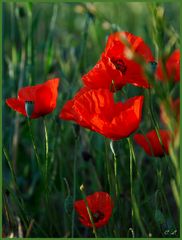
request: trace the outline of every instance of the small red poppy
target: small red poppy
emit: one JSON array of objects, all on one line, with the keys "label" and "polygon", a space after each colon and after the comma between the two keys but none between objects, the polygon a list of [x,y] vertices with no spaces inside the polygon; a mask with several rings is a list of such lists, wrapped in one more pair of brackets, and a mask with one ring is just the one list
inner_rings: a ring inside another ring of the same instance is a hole
[{"label": "small red poppy", "polygon": [[[145,151],[149,156],[161,157],[164,156],[164,151],[165,151],[166,154],[168,154],[168,151],[170,139],[170,132],[166,130],[159,130],[160,137],[163,144],[163,148],[161,145],[159,139],[155,130],[150,130],[146,135],[140,134],[136,134],[134,135],[134,139]],[[164,148],[164,150],[162,149]]]},{"label": "small red poppy", "polygon": [[[168,79],[172,79],[176,82],[180,81],[180,50],[178,49],[174,51],[167,60],[165,65],[167,76]],[[156,71],[156,75],[159,80],[161,80],[165,81],[167,79],[164,79],[164,71],[163,73],[161,62],[159,61]]]},{"label": "small red poppy", "polygon": [[59,116],[61,118],[65,120],[71,120],[76,122],[80,125],[87,128],[97,132],[101,134],[110,139],[117,140],[127,137],[136,130],[139,126],[141,120],[143,100],[143,96],[138,96],[131,98],[124,103],[120,102],[116,103],[114,102],[113,93],[106,89],[94,89],[82,88],[76,95],[73,99],[68,101],[64,106]]},{"label": "small red poppy", "polygon": [[42,84],[38,84],[34,86],[29,86],[22,88],[18,91],[18,98],[9,98],[6,100],[6,104],[11,108],[16,111],[26,116],[28,115],[26,108],[26,104],[32,104],[30,118],[38,118],[42,116],[46,115],[50,113],[55,109],[58,93],[59,78],[56,78],[54,79],[49,80]]},{"label": "small red poppy", "polygon": [[[109,194],[105,192],[95,192],[95,193],[86,197],[86,200],[88,204],[88,206],[91,212],[95,227],[98,228],[103,226],[107,224],[112,214],[113,204],[112,200]],[[79,219],[82,224],[87,227],[93,227],[87,210],[86,205],[84,200],[79,200],[74,203],[74,207],[76,211],[79,215]]]},{"label": "small red poppy", "polygon": [[106,51],[102,54],[101,58],[93,68],[86,74],[81,78],[86,86],[94,89],[99,88],[105,88],[110,89],[113,91],[120,90],[124,85],[128,84],[132,84],[139,87],[149,88],[149,84],[145,76],[142,66],[133,59],[128,58],[128,50],[130,54],[134,54],[141,57],[146,63],[153,62],[154,58],[150,49],[144,42],[141,38],[127,32],[117,32],[110,35],[107,42],[105,50]]}]

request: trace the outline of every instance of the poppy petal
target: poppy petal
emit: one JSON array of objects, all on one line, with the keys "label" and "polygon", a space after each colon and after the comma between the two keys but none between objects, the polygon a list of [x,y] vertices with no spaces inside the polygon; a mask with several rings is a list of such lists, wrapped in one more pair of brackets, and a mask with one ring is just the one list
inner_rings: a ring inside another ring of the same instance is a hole
[{"label": "poppy petal", "polygon": [[8,98],[7,100],[6,98],[6,103],[9,107],[18,112],[24,115],[25,116],[27,116],[25,109],[25,105],[24,102],[21,101],[15,98]]},{"label": "poppy petal", "polygon": [[141,134],[136,134],[134,135],[134,139],[145,151],[149,156],[153,156],[158,157],[164,156],[164,150],[167,155],[168,153],[168,151],[170,139],[170,132],[166,130],[159,130],[159,132],[163,146],[161,145],[159,139],[155,130],[152,130],[145,135]]},{"label": "poppy petal", "polygon": [[[109,194],[105,192],[97,192],[93,194],[86,197],[86,200],[90,210],[92,214],[92,219],[93,217],[95,227],[99,228],[107,224],[111,216],[113,207],[114,206],[111,198]],[[74,203],[74,207],[76,211],[79,215],[80,217],[79,219],[81,223],[87,227],[92,227],[92,224],[89,217],[86,207],[86,205],[84,200],[79,200]]]},{"label": "poppy petal", "polygon": [[168,79],[165,79],[165,75],[163,70],[161,61],[159,59],[159,62],[157,66],[156,72],[156,76],[158,80],[167,81],[165,80],[172,79],[176,82],[180,81],[180,50],[178,49],[174,51],[167,60],[165,66],[165,70],[167,74],[167,77]]},{"label": "poppy petal", "polygon": [[[130,44],[133,51],[143,57],[146,61],[147,62],[154,61],[154,58],[152,53],[150,49],[146,43],[144,42],[142,38],[134,35],[134,34],[127,32],[117,32],[112,34],[108,37],[108,39],[106,45],[106,50],[105,48],[106,53],[107,53],[109,49],[113,44],[114,41],[119,41],[123,43],[125,45],[127,45],[123,42],[126,41]],[[122,46],[122,50],[124,53],[124,49]]]},{"label": "poppy petal", "polygon": [[[85,87],[86,86],[93,89],[100,89],[98,88],[110,89],[113,91],[121,89],[125,84],[123,81],[122,74],[122,73],[118,71],[114,65],[110,60],[110,58],[109,58],[103,54],[101,58],[93,68],[86,74],[82,77]],[[112,81],[114,81],[114,86],[112,89]]]},{"label": "poppy petal", "polygon": [[138,96],[130,99],[124,103],[118,102],[120,103],[114,103],[113,93],[106,89],[85,89],[87,90],[82,90],[71,100],[67,103],[65,105],[59,116],[64,119],[68,120],[72,120],[76,122],[82,126],[97,132],[111,139],[116,140],[127,137],[138,128],[139,124],[141,120],[143,100],[143,96]]},{"label": "poppy petal", "polygon": [[29,86],[21,88],[18,93],[18,99],[8,100],[5,102],[16,111],[20,112],[21,113],[26,116],[27,116],[26,112],[25,107],[26,102],[29,101],[33,103],[33,111],[31,115],[31,118],[37,118],[45,115],[52,112],[55,108],[58,95],[58,90],[59,80],[60,79],[57,78],[49,80],[48,81],[42,84],[38,84],[34,86]]}]

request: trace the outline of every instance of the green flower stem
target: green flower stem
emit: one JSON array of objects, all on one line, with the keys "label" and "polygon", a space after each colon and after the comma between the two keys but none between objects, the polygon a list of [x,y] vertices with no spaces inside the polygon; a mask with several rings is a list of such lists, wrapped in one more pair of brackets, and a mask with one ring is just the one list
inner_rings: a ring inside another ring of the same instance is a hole
[{"label": "green flower stem", "polygon": [[84,186],[82,185],[81,184],[80,189],[82,193],[83,198],[86,205],[87,210],[90,220],[92,224],[93,230],[93,232],[96,238],[98,237],[97,234],[95,226],[92,215],[91,211],[88,205],[88,204],[84,190]]},{"label": "green flower stem", "polygon": [[133,205],[133,166],[132,162],[133,164],[133,159],[132,148],[131,143],[129,138],[127,138],[129,146],[130,154],[130,186],[131,202],[131,225],[133,230],[133,220],[134,216]]},{"label": "green flower stem", "polygon": [[[160,135],[159,132],[159,126],[155,118],[153,110],[151,95],[151,91],[149,88],[149,100],[150,108],[149,106],[150,112],[150,113],[152,121],[153,124],[158,138],[163,150],[165,159],[167,164],[167,161],[168,163],[167,158],[165,152],[164,146]],[[158,181],[158,186],[160,190],[166,205],[167,209],[168,209],[168,213],[172,216],[170,211],[166,195],[163,189],[163,181],[161,173],[161,166],[157,169]]]},{"label": "green flower stem", "polygon": [[105,156],[106,162],[107,176],[109,185],[110,193],[112,190],[112,182],[110,170],[111,169],[109,165],[108,149],[108,143],[107,145],[108,142],[106,137],[105,139]]},{"label": "green flower stem", "polygon": [[15,189],[16,190],[18,190],[16,178],[15,173],[14,171],[12,162],[11,162],[6,148],[3,146],[3,152],[6,159],[8,163],[10,170],[13,182]]},{"label": "green flower stem", "polygon": [[161,162],[160,160],[162,159],[156,159],[157,165],[157,171],[158,187],[159,191],[165,202],[167,209],[168,213],[172,220],[172,216],[169,206],[166,195],[163,189],[163,182],[162,173],[166,171],[163,171]]},{"label": "green flower stem", "polygon": [[29,22],[28,31],[28,39],[27,48],[28,54],[27,52],[28,56],[28,68],[30,69],[28,69],[29,85],[32,85],[32,75],[33,73],[32,68],[34,59],[33,56],[33,14],[32,16],[33,12],[33,5],[30,1],[27,5],[28,17]]},{"label": "green flower stem", "polygon": [[113,142],[111,139],[110,143],[110,147],[113,154],[114,162],[114,170],[115,184],[116,198],[118,195],[118,191],[119,193],[118,188],[117,173],[117,159],[113,144]]},{"label": "green flower stem", "polygon": [[48,191],[48,163],[49,165],[48,160],[49,160],[48,157],[49,148],[48,139],[48,135],[47,130],[45,117],[43,117],[43,122],[45,137],[45,184],[46,196],[46,200],[48,200],[48,195],[47,197]]},{"label": "green flower stem", "polygon": [[[76,198],[76,181],[77,181],[76,177],[77,159],[77,151],[79,138],[77,135],[75,141],[74,157],[73,175],[73,203],[75,202]],[[75,221],[75,211],[73,207],[72,216],[72,238],[74,237]]]},{"label": "green flower stem", "polygon": [[17,194],[17,196],[16,194],[18,204],[22,212],[22,220],[26,228],[27,228],[27,222],[28,220],[25,213],[26,212],[25,209],[24,203],[22,198],[21,197],[21,193],[18,187],[18,186],[15,173],[13,166],[13,165],[12,161],[11,161],[8,153],[6,148],[3,145],[3,152],[6,159],[8,163],[10,170],[13,182],[14,187]]},{"label": "green flower stem", "polygon": [[140,212],[138,206],[137,201],[134,195],[133,190],[133,163],[135,164],[135,168],[136,170],[137,176],[140,180],[144,194],[146,197],[146,193],[145,188],[137,167],[135,152],[134,151],[132,142],[130,138],[127,138],[129,146],[130,154],[130,173],[131,197],[131,203],[132,209],[131,213],[132,219],[132,230],[133,228],[133,221],[134,217],[136,218],[142,233],[145,236],[147,236],[147,234],[145,230],[145,228],[143,224],[140,216]]},{"label": "green flower stem", "polygon": [[66,178],[63,178],[63,179],[65,182],[67,190],[67,195],[70,196],[71,194],[70,188],[68,182]]},{"label": "green flower stem", "polygon": [[31,138],[33,146],[34,152],[36,157],[37,163],[38,166],[40,171],[41,171],[41,175],[42,173],[41,164],[39,155],[38,154],[37,148],[35,142],[34,136],[32,131],[32,127],[30,118],[27,118],[28,122],[29,131]]}]

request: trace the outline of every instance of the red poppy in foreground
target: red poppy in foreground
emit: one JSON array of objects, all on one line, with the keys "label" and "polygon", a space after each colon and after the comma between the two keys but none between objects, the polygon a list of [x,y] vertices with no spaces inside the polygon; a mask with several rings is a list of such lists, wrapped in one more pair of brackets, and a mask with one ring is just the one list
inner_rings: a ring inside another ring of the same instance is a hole
[{"label": "red poppy in foreground", "polygon": [[165,65],[167,76],[168,79],[165,79],[165,75],[163,71],[161,62],[159,61],[156,72],[156,75],[159,80],[163,80],[164,81],[170,79],[174,80],[176,82],[180,81],[180,50],[178,49],[174,51],[167,60]]},{"label": "red poppy in foreground", "polygon": [[9,107],[18,112],[33,119],[34,118],[38,118],[42,116],[46,115],[50,113],[55,109],[58,93],[59,78],[54,78],[56,79],[49,80],[42,84],[38,84],[34,86],[28,86],[20,89],[18,93],[18,98],[7,98],[6,103]]},{"label": "red poppy in foreground", "polygon": [[[98,228],[103,226],[107,224],[112,214],[113,204],[112,200],[109,194],[105,192],[95,192],[95,193],[86,197],[86,200],[88,204],[88,206],[91,212],[95,227]],[[82,224],[87,227],[93,227],[87,210],[86,205],[84,200],[79,200],[74,203],[74,207],[76,211],[79,215],[79,219]]]},{"label": "red poppy in foreground", "polygon": [[87,128],[97,132],[101,134],[110,139],[117,140],[127,137],[136,130],[139,126],[141,120],[143,100],[143,96],[138,96],[131,98],[124,103],[120,102],[116,103],[114,102],[113,93],[106,89],[95,89],[82,88],[76,95],[73,99],[68,101],[64,106],[59,116],[61,118],[65,120],[71,120],[76,122],[80,125]]},{"label": "red poppy in foreground", "polygon": [[[159,132],[163,146],[160,143],[159,139],[155,130],[151,130],[151,131],[146,134],[147,135],[140,134],[136,134],[134,135],[134,139],[145,151],[149,156],[162,157],[166,153],[167,155],[168,153],[169,146],[170,140],[170,132],[166,130],[159,130]],[[164,152],[165,150],[165,153]]]},{"label": "red poppy in foreground", "polygon": [[110,89],[113,91],[120,90],[124,85],[128,84],[132,84],[139,87],[149,88],[149,84],[145,76],[144,71],[142,67],[133,57],[135,55],[141,58],[146,63],[154,62],[154,58],[150,49],[141,38],[127,32],[117,32],[110,35],[107,42],[105,51],[102,55],[101,58],[93,68],[86,74],[81,78],[86,86],[93,89],[101,88],[105,88]]}]

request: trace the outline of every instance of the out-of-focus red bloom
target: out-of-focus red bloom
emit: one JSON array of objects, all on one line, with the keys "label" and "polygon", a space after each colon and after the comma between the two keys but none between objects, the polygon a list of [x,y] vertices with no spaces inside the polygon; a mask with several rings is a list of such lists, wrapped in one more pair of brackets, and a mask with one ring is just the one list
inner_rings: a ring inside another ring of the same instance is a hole
[{"label": "out-of-focus red bloom", "polygon": [[150,49],[141,37],[136,36],[131,33],[127,32],[115,32],[109,36],[107,41],[105,51],[107,55],[108,53],[115,43],[115,41],[118,41],[122,43],[122,48],[124,49],[120,49],[118,52],[116,49],[116,53],[118,57],[122,54],[126,52],[123,52],[126,50],[125,46],[128,45],[129,45],[130,49],[135,53],[142,57],[146,62],[153,62],[154,60],[153,54],[152,53]]},{"label": "out-of-focus red bloom", "polygon": [[113,91],[119,90],[125,85],[129,83],[140,87],[148,88],[149,86],[148,82],[145,76],[144,71],[141,65],[135,61],[135,56],[140,57],[145,63],[153,62],[154,58],[150,49],[141,38],[127,32],[116,32],[116,33],[109,35],[105,50],[100,59],[94,67],[86,74],[81,78],[86,86],[94,89],[101,88],[105,88],[110,89]]},{"label": "out-of-focus red bloom", "polygon": [[73,99],[68,101],[64,106],[59,116],[61,118],[65,120],[72,120],[76,122],[80,125],[84,127],[88,128],[101,134],[110,139],[116,140],[127,137],[136,130],[139,126],[141,120],[143,100],[143,96],[138,96],[131,98],[124,103],[120,102],[116,103],[114,102],[113,93],[106,89],[94,89],[82,88],[76,95]]},{"label": "out-of-focus red bloom", "polygon": [[173,113],[172,117],[170,114],[170,113],[167,112],[165,107],[164,104],[161,104],[160,107],[160,116],[163,123],[168,126],[170,122],[170,118],[173,117],[174,117],[177,123],[179,123],[180,119],[180,98],[178,98],[175,100],[170,99],[170,109],[171,113]]},{"label": "out-of-focus red bloom", "polygon": [[[88,204],[88,206],[91,212],[95,227],[98,228],[103,226],[107,224],[112,214],[113,204],[112,200],[109,194],[105,192],[95,192],[95,193],[86,197],[86,200]],[[79,215],[79,219],[82,224],[87,227],[93,227],[91,222],[89,216],[84,200],[79,200],[74,203],[74,207],[77,212]]]},{"label": "out-of-focus red bloom", "polygon": [[166,70],[167,76],[168,79],[165,79],[165,77],[162,67],[161,61],[159,61],[156,71],[156,75],[159,80],[165,81],[169,79],[173,79],[176,82],[180,81],[180,50],[178,49],[174,51],[167,60],[165,65],[165,69],[164,70]]},{"label": "out-of-focus red bloom", "polygon": [[32,104],[32,111],[30,118],[38,118],[42,116],[46,115],[50,113],[55,109],[58,93],[59,78],[57,78],[49,80],[42,84],[38,84],[34,86],[29,86],[22,88],[18,91],[18,98],[7,98],[6,103],[9,107],[27,117],[26,104]]},{"label": "out-of-focus red bloom", "polygon": [[[168,153],[168,151],[170,139],[170,132],[166,130],[159,130],[159,132],[163,146],[160,143],[159,139],[155,130],[150,130],[146,135],[140,134],[136,134],[134,135],[134,139],[145,151],[149,156],[162,157],[166,153],[167,155]],[[164,152],[165,150],[165,153]]]}]

